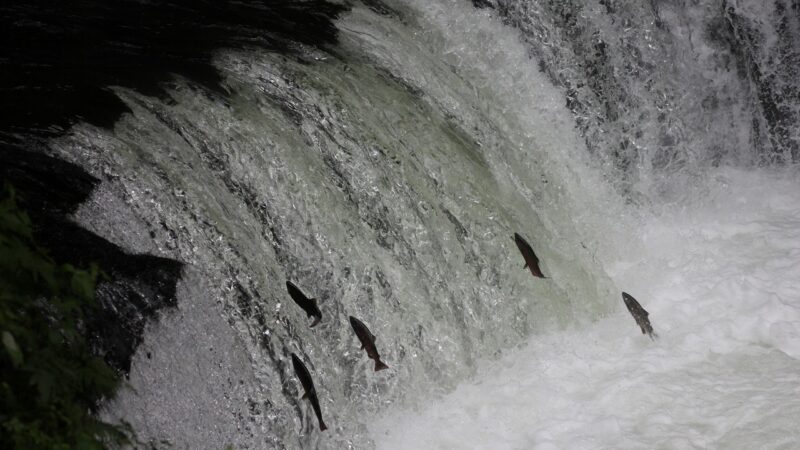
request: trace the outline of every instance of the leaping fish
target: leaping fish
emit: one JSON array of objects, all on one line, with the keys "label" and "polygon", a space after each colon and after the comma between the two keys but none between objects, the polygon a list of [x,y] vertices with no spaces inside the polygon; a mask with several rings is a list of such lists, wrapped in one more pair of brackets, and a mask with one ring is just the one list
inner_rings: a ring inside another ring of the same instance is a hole
[{"label": "leaping fish", "polygon": [[350,323],[362,345],[361,348],[365,350],[369,358],[373,359],[375,363],[374,371],[378,371],[389,368],[388,366],[380,360],[380,356],[375,345],[376,338],[370,331],[365,324],[358,319],[352,316],[349,317]]},{"label": "leaping fish", "polygon": [[639,303],[634,297],[622,291],[622,297],[627,308],[640,328],[643,334],[646,334],[653,340],[658,337],[649,321],[649,314]]},{"label": "leaping fish", "polygon": [[319,403],[312,378],[307,368],[299,357],[292,353],[292,361],[295,373],[302,385],[305,392],[302,398],[310,401],[313,408],[318,419],[320,430],[321,431],[328,429],[323,420]]},{"label": "leaping fish", "polygon": [[297,305],[301,307],[306,312],[308,317],[313,317],[315,318],[310,327],[316,326],[321,320],[322,314],[317,304],[316,299],[309,298],[296,286],[291,281],[287,281],[286,284],[287,289],[290,295]]},{"label": "leaping fish", "polygon": [[523,237],[516,232],[514,235],[514,240],[525,261],[525,265],[523,268],[527,267],[534,277],[542,278],[546,278],[539,267],[539,260],[531,247]]}]

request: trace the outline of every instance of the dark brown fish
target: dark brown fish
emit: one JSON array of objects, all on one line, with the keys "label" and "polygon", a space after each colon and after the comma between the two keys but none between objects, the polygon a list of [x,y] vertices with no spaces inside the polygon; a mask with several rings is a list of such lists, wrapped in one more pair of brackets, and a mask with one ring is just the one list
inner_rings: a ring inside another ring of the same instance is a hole
[{"label": "dark brown fish", "polygon": [[377,350],[375,344],[376,337],[372,334],[365,324],[353,316],[350,316],[350,323],[362,345],[360,349],[365,349],[368,357],[375,361],[374,372],[388,368],[388,366],[381,361]]},{"label": "dark brown fish", "polygon": [[307,368],[299,357],[292,353],[292,361],[295,373],[302,385],[305,392],[302,398],[310,401],[318,419],[320,430],[324,432],[327,428],[322,418],[320,406],[312,378]]},{"label": "dark brown fish", "polygon": [[648,317],[649,313],[639,304],[637,300],[627,293],[623,292],[622,297],[627,308],[640,328],[643,334],[647,334],[653,341],[658,335],[654,331],[651,325]]},{"label": "dark brown fish", "polygon": [[308,317],[314,317],[315,319],[310,326],[312,328],[318,324],[321,320],[322,314],[317,304],[316,299],[310,299],[296,286],[291,281],[287,281],[286,284],[287,289],[290,295],[297,305],[298,305],[306,312]]},{"label": "dark brown fish", "polygon": [[531,247],[523,237],[516,233],[514,235],[514,240],[525,261],[525,265],[523,268],[527,267],[534,277],[543,278],[548,278],[543,275],[539,266],[539,260]]}]

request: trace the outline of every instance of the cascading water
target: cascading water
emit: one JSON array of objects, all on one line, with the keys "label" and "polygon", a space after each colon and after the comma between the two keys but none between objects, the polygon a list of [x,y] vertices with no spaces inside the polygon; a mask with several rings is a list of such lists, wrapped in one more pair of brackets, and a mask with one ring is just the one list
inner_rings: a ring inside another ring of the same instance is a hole
[{"label": "cascading water", "polygon": [[[142,441],[155,445],[165,440],[177,448],[363,448],[379,444],[385,428],[368,428],[379,414],[429,404],[428,397],[448,393],[482,366],[536,335],[591,327],[593,322],[618,310],[620,302],[614,281],[636,279],[629,271],[619,276],[623,255],[647,250],[636,238],[643,216],[710,192],[703,183],[715,166],[796,163],[798,156],[797,5],[780,0],[761,10],[742,2],[714,2],[710,5],[602,0],[599,4],[493,0],[467,1],[371,1],[355,4],[337,19],[338,42],[321,48],[293,42],[293,54],[251,46],[219,50],[213,58],[223,86],[215,92],[177,75],[161,97],[118,86],[112,91],[130,110],[108,129],[81,122],[48,144],[49,152],[81,166],[103,182],[73,217],[79,224],[129,251],[170,258],[187,264],[177,287],[177,310],[165,310],[150,325],[131,362],[130,387],[105,407],[105,416],[130,422]],[[300,354],[313,375],[328,430],[321,434],[292,370],[290,353]],[[367,323],[390,370],[374,373],[346,319],[352,314]],[[286,279],[320,300],[324,320],[315,329],[285,291]],[[531,279],[511,238],[516,231],[527,237],[541,259],[547,280]],[[578,343],[565,348],[581,353]]]},{"label": "cascading water", "polygon": [[796,125],[800,111],[797,78],[800,62],[800,19],[796,2],[783,1],[757,2],[748,1],[662,2],[607,0],[593,3],[565,1],[498,0],[484,3],[493,6],[505,22],[520,29],[528,46],[550,79],[565,90],[567,107],[573,112],[590,151],[603,163],[614,184],[630,195],[662,196],[673,192],[686,176],[701,175],[708,165],[754,165],[797,162],[800,139]]},{"label": "cascading water", "polygon": [[[611,287],[599,269],[588,264],[591,241],[582,241],[581,224],[573,224],[587,205],[573,199],[582,182],[571,173],[570,156],[581,161],[580,143],[558,92],[548,86],[510,30],[488,20],[473,21],[470,5],[432,12],[486,33],[444,34],[422,15],[422,24],[406,25],[395,15],[357,6],[340,21],[340,44],[330,51],[307,49],[299,59],[257,50],[223,51],[216,58],[228,96],[209,95],[178,79],[164,101],[121,88],[115,91],[131,111],[109,131],[82,124],[51,146],[60,156],[88,167],[95,176],[108,180],[77,217],[93,231],[136,252],[153,252],[189,264],[179,288],[178,321],[167,314],[145,339],[132,364],[131,391],[123,392],[108,412],[126,419],[147,439],[167,439],[179,446],[209,448],[311,445],[364,447],[370,441],[362,424],[397,400],[416,402],[433,392],[445,392],[474,371],[476,361],[515,346],[533,332],[588,320],[609,309]],[[303,355],[315,378],[329,432],[321,436],[298,391],[288,356],[293,352]],[[348,324],[349,314],[367,321],[391,370],[373,374]],[[511,236],[521,231],[537,249],[550,281],[535,284],[525,272]],[[324,321],[314,330],[283,288],[287,278],[321,301]],[[514,93],[514,82],[527,87]],[[90,218],[103,215],[99,225]]]},{"label": "cascading water", "polygon": [[538,2],[501,0],[473,2],[517,28],[545,74],[565,91],[566,103],[606,181],[632,205],[620,209],[602,195],[595,207],[605,211],[609,220],[595,219],[592,224],[603,238],[593,243],[598,261],[621,289],[644,295],[660,338],[656,343],[641,336],[625,310],[590,325],[531,338],[523,349],[482,364],[478,375],[429,407],[389,411],[369,427],[380,448],[484,448],[489,449],[550,448],[795,448],[800,442],[794,429],[800,414],[797,392],[800,348],[800,298],[797,294],[800,210],[797,198],[797,5],[786,2],[710,2],[703,4],[684,2]]}]

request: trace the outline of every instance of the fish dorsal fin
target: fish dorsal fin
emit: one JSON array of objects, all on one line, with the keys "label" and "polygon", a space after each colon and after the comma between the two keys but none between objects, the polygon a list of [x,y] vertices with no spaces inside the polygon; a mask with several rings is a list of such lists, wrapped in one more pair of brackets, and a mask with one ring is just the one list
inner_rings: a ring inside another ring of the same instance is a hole
[{"label": "fish dorsal fin", "polygon": [[527,261],[526,261],[523,267],[524,270],[526,267],[527,269],[528,265]]},{"label": "fish dorsal fin", "polygon": [[365,349],[365,345],[363,343],[360,348],[361,350]]},{"label": "fish dorsal fin", "polygon": [[307,392],[303,394],[301,398],[302,399],[308,399],[308,394]]},{"label": "fish dorsal fin", "polygon": [[371,336],[374,343],[377,339],[377,337],[376,336],[371,334]]}]

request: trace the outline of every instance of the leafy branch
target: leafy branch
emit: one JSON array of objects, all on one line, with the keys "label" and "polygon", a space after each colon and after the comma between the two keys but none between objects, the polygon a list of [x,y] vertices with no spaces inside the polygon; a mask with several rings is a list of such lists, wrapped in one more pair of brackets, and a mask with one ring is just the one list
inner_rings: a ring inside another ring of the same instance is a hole
[{"label": "leafy branch", "polygon": [[129,427],[102,422],[94,413],[100,401],[112,397],[120,383],[120,376],[100,358],[92,354],[84,334],[85,317],[98,307],[94,297],[95,287],[102,274],[96,264],[84,270],[65,264],[57,264],[34,241],[32,224],[27,214],[19,208],[14,190],[6,184],[0,197],[0,436],[0,449],[102,449],[131,443],[132,433]]}]

